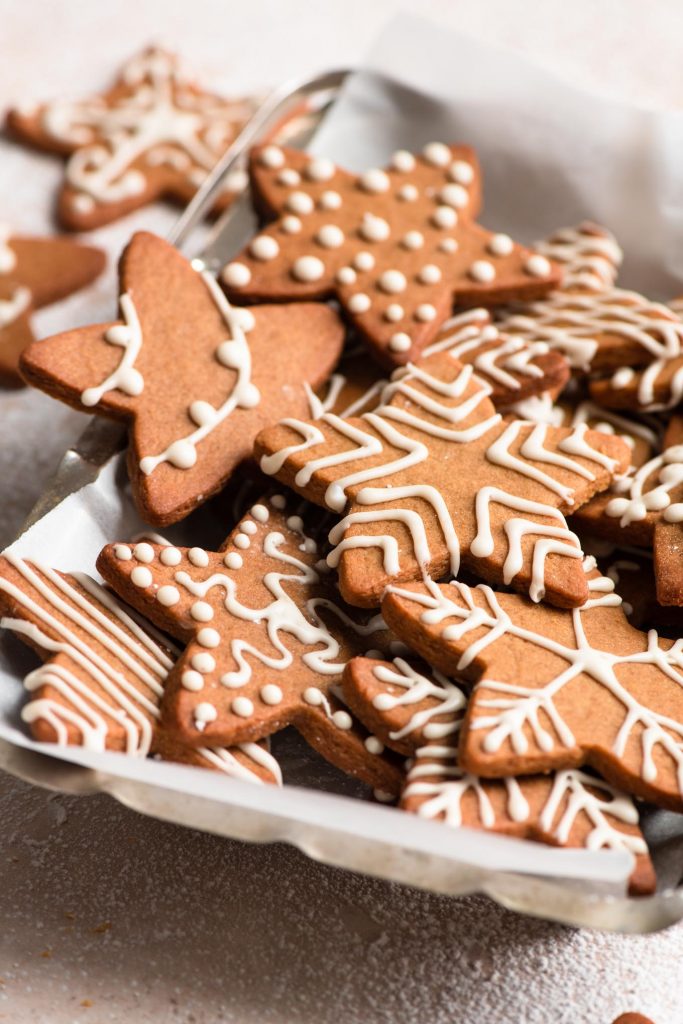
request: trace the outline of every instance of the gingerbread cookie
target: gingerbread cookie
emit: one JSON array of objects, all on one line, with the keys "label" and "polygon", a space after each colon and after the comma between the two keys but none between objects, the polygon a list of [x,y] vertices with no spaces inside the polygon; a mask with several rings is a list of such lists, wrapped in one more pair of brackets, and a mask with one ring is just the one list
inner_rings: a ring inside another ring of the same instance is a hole
[{"label": "gingerbread cookie", "polygon": [[[102,226],[158,198],[165,196],[186,204],[253,113],[256,105],[250,100],[227,100],[203,90],[183,67],[176,55],[152,46],[127,61],[111,90],[82,101],[58,101],[9,111],[6,126],[14,136],[39,148],[69,156],[58,207],[60,220],[70,229],[87,230]],[[236,171],[227,181],[225,191],[218,200],[218,208],[224,208],[247,183],[245,171]]]},{"label": "gingerbread cookie", "polygon": [[[634,369],[632,365],[625,364],[619,368],[609,377],[592,380],[589,385],[592,396],[598,404],[610,409],[654,413],[677,408],[683,400],[683,353],[672,357],[664,356],[652,360],[646,369]],[[683,320],[679,323],[683,331]]]},{"label": "gingerbread cookie", "polygon": [[287,509],[285,497],[275,494],[268,502],[257,503],[234,530],[222,552],[162,547],[152,544],[108,545],[99,557],[98,568],[118,593],[160,627],[188,644],[168,681],[164,712],[164,725],[185,745],[227,745],[255,741],[293,724],[311,745],[332,763],[384,791],[397,792],[400,776],[398,764],[381,753],[380,745],[356,722],[340,698],[339,684],[345,662],[353,655],[388,644],[389,638],[381,616],[363,616],[344,605],[301,516]]},{"label": "gingerbread cookie", "polygon": [[653,631],[647,636],[629,625],[612,582],[594,571],[594,560],[588,558],[586,566],[590,598],[581,609],[563,610],[535,604],[516,594],[498,593],[483,585],[471,589],[463,584],[417,584],[389,592],[381,608],[391,630],[443,672],[477,681],[468,707],[460,747],[460,763],[466,770],[487,777],[501,777],[592,765],[610,784],[656,804],[680,812],[683,808],[683,663],[680,642],[661,641]]},{"label": "gingerbread cookie", "polygon": [[80,244],[64,237],[27,237],[14,235],[8,227],[0,225],[0,383],[18,385],[22,383],[18,370],[19,355],[33,339],[30,319],[32,311],[60,300],[93,282],[104,269],[105,255],[100,249]]},{"label": "gingerbread cookie", "polygon": [[305,382],[316,388],[328,375],[341,353],[344,332],[334,312],[321,304],[263,306],[253,310],[232,307],[210,275],[196,271],[173,247],[150,233],[136,233],[121,258],[121,321],[72,330],[29,346],[21,360],[21,372],[30,383],[82,411],[93,410],[130,423],[128,460],[135,501],[146,521],[160,526],[179,520],[223,486],[235,468],[249,457],[256,432],[283,416],[305,416],[308,405]]},{"label": "gingerbread cookie", "polygon": [[232,750],[218,747],[188,750],[168,736],[159,723],[166,679],[178,653],[168,640],[140,621],[110,592],[83,573],[65,574],[7,553],[0,558],[0,625],[15,633],[46,660],[25,678],[25,686],[32,697],[20,713],[37,741],[79,746],[92,750],[116,750],[141,758],[151,752],[166,759],[218,770],[231,777],[256,782],[282,783],[279,766],[263,744],[245,744]]},{"label": "gingerbread cookie", "polygon": [[309,423],[292,419],[261,432],[254,447],[262,469],[323,507],[345,515],[329,536],[336,547],[328,559],[333,567],[339,566],[341,591],[347,602],[362,607],[375,607],[388,583],[430,576],[457,575],[461,565],[491,581],[502,582],[562,606],[582,605],[587,595],[579,542],[568,530],[563,513],[577,508],[596,492],[606,489],[614,473],[626,470],[631,452],[621,440],[578,427],[569,429],[502,421],[489,400],[489,389],[447,352],[440,352],[397,374],[384,392],[382,406],[358,419],[343,419],[329,413]]},{"label": "gingerbread cookie", "polygon": [[[683,323],[670,307],[651,301],[639,293],[614,287],[613,283],[620,260],[620,251],[609,233],[591,226],[591,230],[601,230],[602,236],[586,234],[584,226],[566,235],[576,234],[577,242],[567,247],[562,258],[564,232],[559,232],[546,243],[537,243],[538,248],[566,266],[562,287],[543,300],[505,310],[499,317],[499,327],[506,333],[522,335],[527,342],[542,342],[565,355],[574,369],[583,373],[605,373],[625,367],[646,367],[654,360],[668,360],[682,354]],[[598,261],[590,258],[592,244]]]},{"label": "gingerbread cookie", "polygon": [[407,776],[399,807],[429,820],[440,820],[453,827],[481,828],[503,834],[553,845],[576,848],[625,850],[634,855],[635,865],[629,880],[629,895],[645,895],[656,891],[656,877],[646,844],[638,825],[638,810],[629,797],[600,778],[576,769],[559,771],[551,774],[495,780],[482,778],[465,771],[459,766],[456,747],[434,743],[418,750]]},{"label": "gingerbread cookie", "polygon": [[654,549],[654,566],[657,585],[657,599],[661,605],[682,605],[683,599],[683,417],[674,416],[667,427],[661,453],[639,466],[632,467],[628,474],[614,481],[610,492],[596,497],[577,513],[576,519],[586,530],[619,544],[627,544]]},{"label": "gingerbread cookie", "polygon": [[533,244],[536,250],[560,265],[563,271],[562,290],[566,292],[599,292],[610,288],[615,284],[623,259],[623,252],[613,234],[606,227],[585,220],[576,227],[559,229],[547,238]]},{"label": "gingerbread cookie", "polygon": [[344,695],[361,721],[390,748],[414,756],[403,788],[400,807],[423,818],[443,820],[447,825],[479,828],[553,844],[576,847],[626,849],[636,856],[636,865],[629,884],[631,893],[652,892],[657,882],[646,845],[638,827],[638,812],[629,798],[600,779],[575,770],[559,772],[554,775],[488,780],[464,772],[458,765],[457,742],[467,700],[461,688],[436,670],[397,657],[391,662],[355,657],[345,668],[343,681]]},{"label": "gingerbread cookie", "polygon": [[417,156],[402,150],[394,154],[387,170],[371,169],[357,176],[339,168],[330,160],[271,145],[255,149],[251,159],[251,181],[257,207],[270,222],[222,272],[221,279],[231,298],[247,301],[323,298],[336,295],[346,315],[382,364],[391,367],[411,361],[434,337],[456,303],[467,306],[490,305],[510,300],[539,298],[559,283],[560,273],[550,260],[515,243],[507,235],[488,232],[473,220],[480,206],[480,171],[472,149],[432,142]]}]

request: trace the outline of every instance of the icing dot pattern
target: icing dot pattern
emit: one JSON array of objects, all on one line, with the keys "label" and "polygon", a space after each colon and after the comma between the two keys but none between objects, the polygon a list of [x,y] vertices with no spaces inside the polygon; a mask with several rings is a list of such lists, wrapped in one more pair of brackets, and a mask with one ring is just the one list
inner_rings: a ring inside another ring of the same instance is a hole
[{"label": "icing dot pattern", "polygon": [[[278,218],[252,242],[262,253],[246,250],[231,263],[222,276],[229,288],[249,288],[261,299],[319,295],[335,292],[350,318],[363,317],[363,335],[398,362],[405,362],[407,352],[421,349],[434,334],[455,293],[464,294],[485,283],[491,285],[491,296],[527,289],[551,275],[552,265],[546,257],[543,264],[504,235],[486,232],[472,221],[479,203],[479,172],[471,150],[431,141],[418,154],[399,149],[390,158],[385,169],[371,168],[356,176],[322,159],[284,149],[285,164],[276,168],[265,166],[254,156],[255,188]],[[249,284],[232,284],[228,277],[243,278],[242,265],[251,273]],[[261,241],[269,237],[280,247],[274,259]],[[401,294],[401,302],[388,305],[381,296]],[[394,341],[396,335],[408,335],[412,343],[404,347]]]}]

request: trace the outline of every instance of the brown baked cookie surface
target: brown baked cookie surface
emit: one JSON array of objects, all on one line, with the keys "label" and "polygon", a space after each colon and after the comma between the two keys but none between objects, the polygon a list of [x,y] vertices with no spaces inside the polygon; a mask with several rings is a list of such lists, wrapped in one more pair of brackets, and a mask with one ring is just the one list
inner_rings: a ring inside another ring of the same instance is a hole
[{"label": "brown baked cookie surface", "polygon": [[[89,230],[108,223],[160,197],[168,197],[186,204],[255,110],[255,102],[248,100],[228,100],[205,91],[183,66],[177,56],[158,47],[149,47],[126,62],[113,86],[103,93],[84,100],[58,100],[30,108],[13,108],[7,116],[7,127],[12,135],[39,148],[68,156],[58,207],[59,218],[66,227],[77,230]],[[246,184],[245,172],[236,172],[218,201],[218,208],[224,208]]]},{"label": "brown baked cookie surface", "polygon": [[221,279],[230,296],[245,302],[337,297],[345,314],[382,364],[393,368],[415,358],[434,338],[455,304],[463,306],[492,305],[513,299],[531,299],[543,296],[560,282],[560,270],[549,259],[513,242],[509,236],[484,229],[474,220],[481,203],[481,177],[475,154],[469,147],[430,143],[417,155],[402,150],[394,154],[386,171],[375,167],[355,176],[324,158],[273,145],[257,148],[251,156],[251,179],[257,206],[270,222],[222,272]]},{"label": "brown baked cookie surface", "polygon": [[15,386],[23,383],[18,370],[19,357],[34,337],[31,325],[31,311],[56,302],[85,287],[97,278],[104,268],[106,255],[100,250],[63,237],[26,237],[14,234],[9,227],[0,225],[0,383]]},{"label": "brown baked cookie surface", "polygon": [[325,380],[340,356],[344,329],[335,313],[321,304],[262,306],[254,310],[232,307],[211,276],[197,272],[172,246],[150,233],[136,233],[120,260],[122,321],[76,329],[30,345],[21,358],[21,372],[28,382],[82,411],[92,410],[129,423],[129,467],[136,505],[147,522],[162,526],[181,519],[225,484],[234,470],[250,456],[254,438],[261,429],[283,416],[306,416],[309,408],[306,385],[315,388]]}]

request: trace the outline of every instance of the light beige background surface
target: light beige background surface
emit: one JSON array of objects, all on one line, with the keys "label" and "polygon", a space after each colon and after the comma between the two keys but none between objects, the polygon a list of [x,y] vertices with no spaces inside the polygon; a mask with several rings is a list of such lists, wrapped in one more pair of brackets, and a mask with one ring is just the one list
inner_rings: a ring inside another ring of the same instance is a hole
[{"label": "light beige background surface", "polygon": [[[250,1024],[606,1024],[626,1009],[640,1010],[660,1024],[683,1022],[683,926],[654,937],[624,938],[575,932],[514,916],[482,899],[448,900],[320,867],[286,847],[253,848],[149,821],[103,798],[56,798],[2,775],[0,785],[0,1016],[14,1024],[68,1024],[72,1022]],[[676,0],[644,3],[640,0],[413,0],[402,5],[394,0],[184,0],[99,0],[0,0],[0,102],[83,93],[104,85],[130,51],[154,38],[175,46],[216,86],[235,91],[258,89],[293,74],[358,61],[375,33],[402,6],[518,50],[576,82],[648,104],[683,104],[683,7]],[[69,441],[80,433],[82,418],[35,393],[0,394],[0,544],[9,541]],[[48,230],[51,197],[60,177],[59,163],[6,144],[0,148],[0,219],[24,230]],[[40,315],[36,327],[45,334],[114,308],[111,276],[93,292]],[[167,227],[172,214],[159,208],[99,234],[100,241],[115,253],[133,226]]]}]

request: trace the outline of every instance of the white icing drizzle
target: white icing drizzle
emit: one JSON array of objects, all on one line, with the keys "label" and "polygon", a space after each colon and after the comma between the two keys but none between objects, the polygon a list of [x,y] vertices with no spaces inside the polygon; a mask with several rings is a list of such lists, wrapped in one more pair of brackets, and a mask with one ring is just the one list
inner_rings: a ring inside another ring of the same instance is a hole
[{"label": "white icing drizzle", "polygon": [[[683,445],[676,445],[668,448],[628,475],[621,477],[613,489],[622,492],[621,496],[613,498],[605,508],[605,514],[610,517],[619,519],[619,525],[624,528],[632,523],[645,519],[649,513],[661,513],[665,521],[678,522],[683,521],[683,506],[679,511],[678,507],[683,500]],[[679,491],[679,502],[672,502],[672,491]]]},{"label": "white icing drizzle", "polygon": [[586,222],[575,228],[564,228],[556,232],[548,239],[534,243],[534,248],[540,253],[563,265],[562,290],[602,291],[613,286],[623,259],[623,253],[614,236],[606,229]]},{"label": "white icing drizzle", "polygon": [[8,225],[4,224],[0,224],[0,274],[7,274],[15,269],[17,261],[16,255],[9,243],[12,233]]},{"label": "white icing drizzle", "polygon": [[462,771],[457,764],[457,748],[443,745],[429,745],[416,751],[414,764],[408,774],[402,798],[424,797],[416,810],[419,815],[429,819],[442,818],[447,825],[459,828],[462,824],[462,800],[468,790],[476,793],[479,823],[488,830],[506,824],[496,817],[489,797],[500,787],[506,787],[506,816],[513,822],[535,823],[549,838],[562,845],[572,844],[572,831],[579,821],[589,821],[591,828],[582,843],[587,849],[622,849],[638,855],[647,853],[647,846],[642,836],[620,829],[619,824],[638,825],[638,813],[632,799],[603,780],[578,770],[558,771],[552,775],[552,781],[544,779],[548,794],[535,822],[530,819],[530,808],[524,792],[541,784],[541,779],[510,778],[498,780],[486,780]]},{"label": "white icing drizzle", "polygon": [[[390,687],[399,687],[403,692],[393,694],[387,691],[374,696],[372,703],[378,711],[390,711],[398,707],[414,705],[426,700],[433,702],[426,708],[413,714],[403,728],[389,732],[390,739],[399,740],[419,729],[426,739],[440,740],[458,730],[460,722],[452,717],[457,713],[463,712],[466,704],[466,698],[461,689],[436,670],[432,670],[431,677],[425,676],[403,659],[395,658],[391,666],[384,664],[375,666],[373,672],[374,678]],[[450,716],[449,720],[433,723],[432,718]]]},{"label": "white icing drizzle", "polygon": [[501,322],[506,331],[522,334],[529,341],[547,343],[549,347],[563,352],[574,369],[589,370],[599,347],[599,338],[606,334],[618,336],[641,347],[651,358],[668,360],[683,354],[683,323],[665,306],[650,301],[637,293],[615,288],[609,288],[599,292],[586,293],[555,291],[546,299],[528,304],[507,314]]},{"label": "white icing drizzle", "polygon": [[505,337],[491,324],[487,310],[477,309],[451,318],[442,325],[437,340],[424,350],[423,357],[439,351],[448,351],[456,358],[471,363],[478,375],[511,390],[519,390],[521,385],[515,374],[536,378],[543,377],[543,371],[532,362],[535,358],[548,352],[548,345],[543,342],[528,342],[520,337]]},{"label": "white icing drizzle", "polygon": [[[77,667],[78,671],[50,660],[27,676],[25,686],[30,692],[49,684],[63,700],[42,697],[30,701],[21,712],[24,722],[43,720],[54,728],[57,744],[68,743],[68,725],[78,728],[84,748],[104,751],[112,720],[124,729],[126,753],[145,757],[150,747],[164,681],[173,664],[172,659],[106,590],[86,577],[74,574],[74,578],[88,593],[88,597],[53,570],[27,562],[8,551],[4,556],[35,593],[35,598],[8,579],[0,575],[0,590],[8,594],[34,621],[5,617],[0,624],[25,636],[50,654],[63,654]],[[107,653],[124,666],[124,671],[111,665]],[[52,607],[54,612],[42,606],[42,600]],[[68,621],[57,618],[56,611]]]},{"label": "white icing drizzle", "polygon": [[105,331],[103,336],[105,341],[122,349],[122,355],[118,366],[100,385],[87,388],[81,394],[80,399],[82,404],[88,407],[95,406],[108,391],[117,389],[134,398],[143,393],[144,381],[141,373],[135,366],[143,341],[140,323],[131,295],[125,292],[120,297],[119,302],[124,323],[111,326]]},{"label": "white icing drizzle", "polygon": [[201,274],[208,290],[229,331],[229,340],[221,342],[216,353],[218,362],[237,373],[230,395],[220,406],[202,418],[203,422],[193,432],[175,440],[160,454],[144,456],[140,461],[140,470],[148,476],[162,463],[167,462],[180,469],[191,468],[197,461],[197,445],[206,437],[237,408],[252,408],[260,402],[260,394],[251,380],[251,355],[245,332],[253,325],[253,316],[249,313],[247,318],[244,311],[232,306],[212,276],[205,272]]},{"label": "white icing drizzle", "polygon": [[[29,308],[32,296],[28,288],[19,285],[14,288],[10,297],[5,299],[0,299],[0,329],[13,323]],[[16,268],[17,258],[9,243],[11,232],[7,225],[0,224],[0,275],[8,274]]]},{"label": "white icing drizzle", "polygon": [[[450,383],[435,378],[422,363],[397,371],[383,392],[381,406],[351,422],[327,412],[315,424],[292,419],[281,421],[304,439],[261,458],[261,469],[270,476],[278,473],[290,457],[312,451],[308,460],[295,476],[295,486],[304,488],[316,472],[355,463],[356,468],[345,476],[342,472],[327,488],[324,502],[334,511],[343,512],[348,502],[347,490],[399,474],[429,460],[433,439],[462,445],[492,435],[485,453],[488,461],[537,482],[568,505],[573,502],[573,489],[528,462],[530,458],[592,480],[595,474],[568,455],[577,455],[611,471],[615,464],[586,443],[584,426],[579,426],[549,449],[544,446],[550,428],[540,426],[531,430],[519,423],[502,426],[500,415],[479,408],[492,389],[473,376],[472,366],[464,366]],[[402,524],[410,534],[415,559],[423,569],[432,559],[423,516],[397,502],[420,499],[429,505],[439,525],[449,555],[451,572],[456,576],[460,566],[460,542],[446,497],[437,487],[426,482],[429,474],[425,471],[422,483],[393,484],[382,487],[363,487],[353,496],[354,508],[330,533],[330,541],[337,546],[328,557],[329,566],[336,567],[344,550],[377,546],[382,552],[384,572],[393,576],[400,571],[399,543],[394,535],[347,531],[349,527],[382,522]],[[504,527],[509,550],[504,566],[505,582],[510,582],[524,566],[523,540],[535,534],[530,595],[535,601],[544,597],[545,560],[550,553],[576,558],[581,556],[580,544],[556,506],[523,498],[494,486],[480,488],[475,501],[476,536],[469,549],[474,558],[490,557],[495,547],[491,529],[490,503],[495,502],[523,515],[509,518]],[[327,442],[322,425],[353,444],[351,448],[316,457],[312,449]],[[391,461],[366,467],[362,463],[383,453],[386,443],[392,450]],[[508,448],[523,429],[527,434],[518,455],[513,456]],[[399,394],[410,401],[409,407],[392,404],[391,399]],[[392,508],[359,510],[357,506],[372,506],[390,503]],[[544,525],[525,516],[545,516],[553,522]]]},{"label": "white icing drizzle", "polygon": [[[572,627],[573,647],[556,638],[556,629],[549,625],[552,636],[521,625],[500,605],[499,596],[485,584],[472,588],[456,581],[443,588],[429,582],[425,595],[394,588],[394,592],[423,606],[422,622],[440,626],[442,639],[458,641],[468,633],[487,630],[462,653],[456,670],[465,670],[481,653],[512,636],[559,657],[565,664],[546,684],[536,687],[490,679],[486,671],[475,689],[475,696],[483,690],[496,696],[477,699],[477,707],[491,712],[470,719],[470,730],[487,730],[481,746],[486,753],[496,753],[508,740],[515,755],[524,755],[529,749],[528,729],[537,747],[547,755],[559,747],[569,750],[577,747],[577,739],[555,704],[556,696],[581,675],[589,676],[598,687],[605,687],[624,708],[624,717],[611,749],[624,771],[633,771],[625,757],[629,744],[641,741],[640,778],[653,785],[660,775],[655,750],[672,765],[681,795],[683,791],[683,724],[667,714],[640,703],[635,694],[618,679],[618,667],[632,665],[649,666],[659,670],[662,686],[666,680],[683,687],[683,639],[664,650],[654,629],[648,632],[646,649],[623,654],[594,647],[586,635],[592,609],[619,608],[621,601],[610,578],[596,577],[588,581],[590,597],[582,607],[563,613]],[[587,572],[596,564],[590,557],[585,564]],[[542,616],[546,610],[540,607],[535,614]]]},{"label": "white icing drizzle", "polygon": [[66,172],[68,184],[75,190],[73,207],[88,213],[96,204],[117,203],[144,193],[148,186],[144,173],[135,166],[144,155],[148,166],[164,166],[174,169],[187,184],[194,184],[208,172],[232,140],[241,123],[251,112],[246,104],[228,102],[194,90],[173,56],[153,48],[125,64],[122,77],[131,91],[111,105],[98,98],[81,102],[56,102],[45,106],[42,113],[42,127],[53,139],[78,147],[69,160]]},{"label": "white icing drizzle", "polygon": [[512,777],[492,782],[463,771],[457,764],[457,747],[431,744],[419,749],[416,753],[414,762],[408,773],[402,799],[418,797],[425,798],[418,806],[417,815],[429,819],[442,818],[448,826],[459,827],[463,826],[462,799],[469,790],[475,795],[479,822],[484,829],[492,829],[497,825],[496,817],[490,797],[491,791],[503,785],[507,792],[507,815],[513,821],[526,821],[529,816],[529,807],[518,780]]},{"label": "white icing drizzle", "polygon": [[[221,747],[198,747],[197,752],[211,765],[231,778],[258,784],[264,784],[264,780],[254,771],[237,758],[231,748]],[[237,746],[240,751],[258,766],[266,770],[272,778],[272,782],[279,786],[283,784],[281,768],[277,760],[269,751],[259,744],[255,743],[245,743]]]}]

